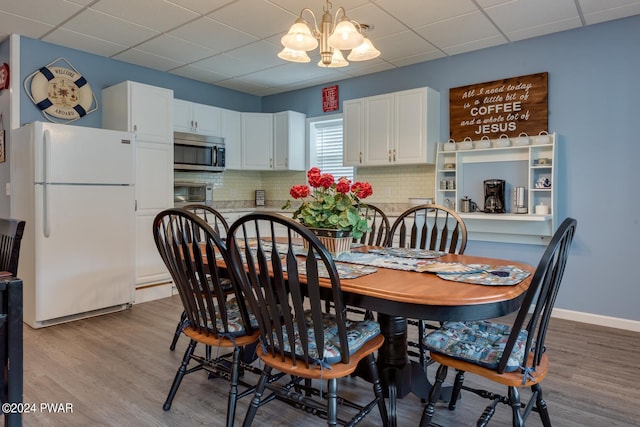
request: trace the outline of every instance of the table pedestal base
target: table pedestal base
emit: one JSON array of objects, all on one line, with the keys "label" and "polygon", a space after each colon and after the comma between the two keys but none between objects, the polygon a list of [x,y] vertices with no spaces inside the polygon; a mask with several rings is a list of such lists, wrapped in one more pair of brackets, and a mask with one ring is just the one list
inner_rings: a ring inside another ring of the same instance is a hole
[{"label": "table pedestal base", "polygon": [[[428,399],[428,395],[432,386],[427,377],[426,373],[420,364],[409,360],[407,354],[407,319],[399,316],[392,316],[379,313],[378,318],[382,334],[385,338],[385,342],[378,352],[378,366],[385,396],[389,402],[389,427],[396,427],[397,399],[412,393],[424,400]],[[449,401],[451,396],[451,387],[442,387],[440,399],[444,401]]]}]

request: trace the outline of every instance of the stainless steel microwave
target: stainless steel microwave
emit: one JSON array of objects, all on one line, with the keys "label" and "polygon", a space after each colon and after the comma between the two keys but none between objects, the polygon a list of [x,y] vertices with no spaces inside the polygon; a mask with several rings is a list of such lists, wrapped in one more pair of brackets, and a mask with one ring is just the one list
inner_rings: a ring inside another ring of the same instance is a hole
[{"label": "stainless steel microwave", "polygon": [[174,170],[181,171],[197,171],[220,172],[224,170],[225,166],[225,147],[224,138],[177,132],[174,132]]}]

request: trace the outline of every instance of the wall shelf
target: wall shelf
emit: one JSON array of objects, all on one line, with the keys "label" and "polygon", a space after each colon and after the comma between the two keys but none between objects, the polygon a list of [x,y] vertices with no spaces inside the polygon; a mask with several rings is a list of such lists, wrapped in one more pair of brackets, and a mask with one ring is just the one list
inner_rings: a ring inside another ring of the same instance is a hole
[{"label": "wall shelf", "polygon": [[[556,134],[551,134],[550,143],[517,146],[445,151],[442,143],[438,146],[435,187],[436,203],[453,208],[459,213],[466,223],[470,240],[476,240],[547,245],[557,226],[557,205]],[[460,213],[460,200],[467,196],[477,203],[479,210],[484,208],[484,198],[483,181],[487,179],[504,179],[506,184],[505,199],[506,213],[497,214],[480,212]],[[514,213],[515,209],[513,197],[516,186],[525,186],[528,214]],[[535,207],[541,204],[548,206],[548,215],[535,215]],[[539,188],[535,185],[548,179],[552,186]],[[473,141],[474,148],[477,141]]]}]

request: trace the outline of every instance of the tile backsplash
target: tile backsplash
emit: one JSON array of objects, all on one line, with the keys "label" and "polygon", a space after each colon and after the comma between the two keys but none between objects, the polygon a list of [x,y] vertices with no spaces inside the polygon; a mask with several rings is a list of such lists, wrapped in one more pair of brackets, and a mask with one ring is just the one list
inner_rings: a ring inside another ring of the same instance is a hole
[{"label": "tile backsplash", "polygon": [[[306,171],[286,171],[270,172],[228,170],[222,173],[205,173],[175,172],[175,181],[183,181],[210,182],[213,186],[213,196],[214,204],[218,205],[222,204],[226,207],[254,207],[255,189],[265,190],[266,206],[279,208],[286,200],[290,199],[289,192],[291,185],[306,183]],[[434,165],[405,165],[407,166],[371,167],[361,167],[356,169],[356,180],[370,182],[374,191],[373,195],[366,201],[380,205],[388,205],[395,209],[398,205],[401,210],[411,197],[434,197],[434,191],[435,169]]]}]

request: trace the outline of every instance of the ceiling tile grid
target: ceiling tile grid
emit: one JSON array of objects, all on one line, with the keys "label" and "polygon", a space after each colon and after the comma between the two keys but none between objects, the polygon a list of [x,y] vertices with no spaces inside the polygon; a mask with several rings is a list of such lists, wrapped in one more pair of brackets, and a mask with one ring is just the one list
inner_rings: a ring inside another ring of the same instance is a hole
[{"label": "ceiling tile grid", "polygon": [[312,62],[305,64],[289,63],[276,57],[281,48],[280,39],[300,14],[311,23],[322,18],[324,0],[1,0],[0,5],[0,42],[14,33],[103,56],[260,96],[268,95],[386,70],[602,22],[640,14],[640,0],[333,0],[332,14],[342,6],[349,18],[372,27],[366,34],[382,53],[378,58],[336,69],[318,68],[318,49],[308,53]]}]

